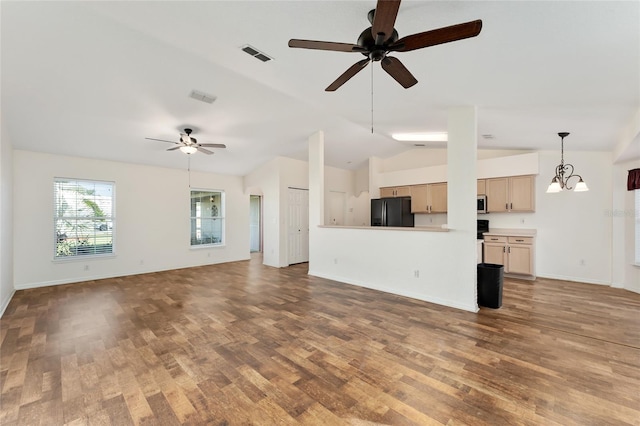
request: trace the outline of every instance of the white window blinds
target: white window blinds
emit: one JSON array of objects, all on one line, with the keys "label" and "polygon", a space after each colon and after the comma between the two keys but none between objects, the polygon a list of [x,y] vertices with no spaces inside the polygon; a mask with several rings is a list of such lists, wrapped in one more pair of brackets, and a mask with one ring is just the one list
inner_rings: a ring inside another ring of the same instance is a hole
[{"label": "white window blinds", "polygon": [[55,244],[54,259],[67,259],[82,256],[92,256],[109,255],[114,253],[114,246],[113,242],[115,218],[114,211],[114,199],[115,186],[113,182],[92,181],[61,178],[54,178],[54,238]]}]

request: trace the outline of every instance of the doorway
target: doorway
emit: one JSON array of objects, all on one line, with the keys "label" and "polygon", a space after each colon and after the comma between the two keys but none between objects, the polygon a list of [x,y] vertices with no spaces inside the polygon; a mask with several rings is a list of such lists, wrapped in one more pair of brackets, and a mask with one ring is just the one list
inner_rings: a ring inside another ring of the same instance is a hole
[{"label": "doorway", "polygon": [[262,224],[261,215],[262,197],[257,195],[250,195],[250,252],[253,253],[262,252],[262,229],[261,222]]},{"label": "doorway", "polygon": [[288,235],[288,265],[309,262],[309,197],[308,190],[296,188],[288,188],[288,209],[287,213]]}]

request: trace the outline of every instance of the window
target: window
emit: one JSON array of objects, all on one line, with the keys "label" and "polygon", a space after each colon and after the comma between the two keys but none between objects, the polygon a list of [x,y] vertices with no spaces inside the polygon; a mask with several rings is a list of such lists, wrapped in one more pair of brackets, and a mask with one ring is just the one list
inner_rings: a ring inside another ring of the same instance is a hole
[{"label": "window", "polygon": [[196,190],[192,190],[190,198],[191,224],[191,246],[220,245],[224,245],[224,192],[220,191]]},{"label": "window", "polygon": [[54,215],[55,233],[54,237],[55,245],[54,259],[67,259],[82,256],[100,256],[113,254],[113,231],[115,219],[114,212],[114,199],[115,186],[114,182],[107,182],[54,178]]}]

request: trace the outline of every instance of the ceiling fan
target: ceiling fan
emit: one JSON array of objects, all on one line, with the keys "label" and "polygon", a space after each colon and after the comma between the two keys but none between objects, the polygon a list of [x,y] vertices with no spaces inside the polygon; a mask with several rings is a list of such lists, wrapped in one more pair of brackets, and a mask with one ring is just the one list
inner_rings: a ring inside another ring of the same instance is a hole
[{"label": "ceiling fan", "polygon": [[367,58],[354,64],[324,90],[329,91],[335,91],[360,71],[372,61],[381,63],[382,68],[401,85],[406,89],[418,83],[416,79],[398,59],[387,55],[391,52],[405,52],[477,36],[482,28],[482,20],[477,20],[410,35],[400,38],[394,27],[401,0],[378,0],[376,8],[368,13],[368,19],[372,26],[364,30],[360,35],[356,44],[296,39],[290,39],[288,46],[294,48],[298,48],[361,53]]},{"label": "ceiling fan", "polygon": [[215,154],[214,152],[207,149],[204,147],[217,148],[226,148],[226,145],[222,144],[206,143],[198,143],[196,139],[190,136],[193,130],[185,127],[184,133],[180,133],[180,141],[178,142],[163,140],[152,138],[145,138],[145,139],[169,143],[176,144],[177,146],[167,149],[167,151],[173,151],[178,149],[187,154],[191,154],[197,151],[209,155]]}]

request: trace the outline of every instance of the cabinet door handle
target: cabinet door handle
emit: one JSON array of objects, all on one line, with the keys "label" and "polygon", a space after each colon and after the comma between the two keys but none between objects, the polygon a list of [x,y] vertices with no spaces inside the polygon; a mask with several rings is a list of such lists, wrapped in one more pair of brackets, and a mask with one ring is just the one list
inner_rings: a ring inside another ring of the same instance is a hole
[{"label": "cabinet door handle", "polygon": [[507,252],[506,251],[506,247],[503,246],[503,253]]},{"label": "cabinet door handle", "polygon": [[508,253],[512,252],[511,251],[511,249],[510,251],[511,247],[508,248]]},{"label": "cabinet door handle", "polygon": [[505,205],[505,209],[508,210],[509,208],[509,206],[507,202]]},{"label": "cabinet door handle", "polygon": [[512,204],[511,202],[510,205],[510,209],[513,209]]}]

